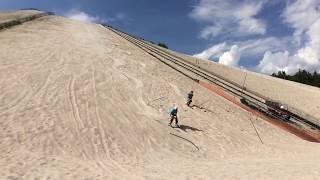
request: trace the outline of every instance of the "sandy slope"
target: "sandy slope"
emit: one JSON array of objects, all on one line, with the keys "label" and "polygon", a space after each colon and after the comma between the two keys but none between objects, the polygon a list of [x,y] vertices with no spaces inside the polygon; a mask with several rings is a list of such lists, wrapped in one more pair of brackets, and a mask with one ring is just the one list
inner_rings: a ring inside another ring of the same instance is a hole
[{"label": "sandy slope", "polygon": [[[53,16],[41,18],[1,32],[0,37],[0,151],[0,179],[157,179],[313,179],[320,177],[319,145],[303,141],[254,117],[219,97],[202,88],[116,35],[99,25],[87,24]],[[179,116],[182,129],[174,129],[167,126],[168,120],[167,109],[174,104],[179,104]],[[192,88],[195,92],[195,103],[206,109],[188,108],[184,105],[186,92]],[[260,143],[250,122],[252,117],[264,143]]]}]

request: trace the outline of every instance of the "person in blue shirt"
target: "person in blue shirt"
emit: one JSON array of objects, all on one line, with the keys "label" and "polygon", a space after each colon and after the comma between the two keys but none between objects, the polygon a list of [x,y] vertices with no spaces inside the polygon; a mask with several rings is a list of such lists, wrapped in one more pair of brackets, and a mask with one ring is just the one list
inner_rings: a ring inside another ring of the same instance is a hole
[{"label": "person in blue shirt", "polygon": [[168,124],[170,127],[173,121],[174,120],[175,120],[176,126],[179,127],[178,122],[178,116],[177,115],[178,111],[178,107],[176,105],[175,107],[171,109],[169,113],[171,118],[170,121],[170,123]]}]

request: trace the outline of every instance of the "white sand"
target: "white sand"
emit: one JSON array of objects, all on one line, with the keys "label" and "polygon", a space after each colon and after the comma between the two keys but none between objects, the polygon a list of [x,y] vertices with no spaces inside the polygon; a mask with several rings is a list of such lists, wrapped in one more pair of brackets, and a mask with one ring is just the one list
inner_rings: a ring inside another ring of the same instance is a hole
[{"label": "white sand", "polygon": [[[156,179],[302,179],[316,179],[320,177],[320,144],[310,143],[302,140],[254,117],[223,99],[202,88],[134,46],[101,26],[68,20],[60,17],[51,16],[41,18],[7,30],[0,32],[0,150],[0,179]],[[172,129],[167,126],[168,120],[167,109],[175,103],[179,105],[180,124],[186,129]],[[187,108],[184,104],[186,94],[191,88],[195,91],[195,104],[202,106],[209,110]],[[250,123],[249,118],[253,119],[264,143],[261,144]]]}]

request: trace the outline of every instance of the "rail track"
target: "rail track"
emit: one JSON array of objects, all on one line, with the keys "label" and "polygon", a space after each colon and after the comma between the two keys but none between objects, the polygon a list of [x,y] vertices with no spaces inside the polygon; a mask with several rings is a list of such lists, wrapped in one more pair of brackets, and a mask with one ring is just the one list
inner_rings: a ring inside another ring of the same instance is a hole
[{"label": "rail track", "polygon": [[[103,25],[108,29],[125,39],[141,49],[170,67],[176,70],[189,78],[195,81],[199,82],[199,78],[208,82],[222,89],[236,98],[243,103],[245,102],[246,106],[258,111],[271,118],[278,121],[283,121],[282,117],[278,115],[271,112],[270,110],[278,110],[271,107],[266,104],[266,100],[252,93],[248,92],[242,88],[235,85],[200,68],[190,64],[182,59],[182,58],[175,55],[167,52],[163,50],[155,45],[141,38],[133,36],[119,30],[115,29],[108,25]],[[294,113],[290,112],[289,113],[291,117],[286,123],[292,126],[305,131],[310,131],[313,133],[320,134],[320,126],[311,122],[304,118]]]}]

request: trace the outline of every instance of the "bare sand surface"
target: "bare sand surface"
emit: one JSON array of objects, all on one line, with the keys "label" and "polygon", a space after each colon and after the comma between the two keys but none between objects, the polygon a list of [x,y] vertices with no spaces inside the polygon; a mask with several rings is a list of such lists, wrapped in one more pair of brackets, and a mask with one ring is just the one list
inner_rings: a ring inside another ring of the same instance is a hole
[{"label": "bare sand surface", "polygon": [[41,11],[31,10],[20,10],[18,11],[0,11],[0,23],[1,23],[14,20],[17,19],[19,19],[30,16],[31,15],[33,15],[41,13]]},{"label": "bare sand surface", "polygon": [[[234,105],[199,86],[110,31],[99,25],[83,23],[55,16],[40,18],[0,32],[0,175],[0,179],[188,179],[303,179],[316,179],[320,177],[320,144],[306,142],[261,120],[256,118]],[[168,117],[167,110],[175,104],[179,106],[180,129],[167,127]],[[195,90],[194,104],[204,107],[191,109],[184,105],[186,94],[191,89]],[[253,121],[263,141],[263,145],[259,140],[249,120]]]}]

